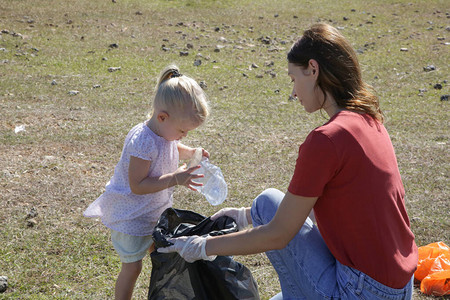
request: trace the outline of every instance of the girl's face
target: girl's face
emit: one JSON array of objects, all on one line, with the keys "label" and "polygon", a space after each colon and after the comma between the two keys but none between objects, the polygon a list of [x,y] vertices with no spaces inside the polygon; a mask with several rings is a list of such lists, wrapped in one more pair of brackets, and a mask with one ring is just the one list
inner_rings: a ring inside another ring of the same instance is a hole
[{"label": "girl's face", "polygon": [[307,112],[311,113],[321,108],[323,101],[320,90],[316,85],[318,69],[314,64],[315,63],[310,63],[307,68],[304,68],[288,62],[288,74],[294,84],[292,95],[293,97],[297,97],[299,101],[304,107]]},{"label": "girl's face", "polygon": [[184,137],[186,137],[189,131],[193,130],[198,127],[201,123],[193,121],[193,118],[189,117],[189,113],[185,116],[178,114],[170,114],[163,112],[158,115],[158,120],[160,125],[159,128],[159,135],[169,141],[180,140]]}]

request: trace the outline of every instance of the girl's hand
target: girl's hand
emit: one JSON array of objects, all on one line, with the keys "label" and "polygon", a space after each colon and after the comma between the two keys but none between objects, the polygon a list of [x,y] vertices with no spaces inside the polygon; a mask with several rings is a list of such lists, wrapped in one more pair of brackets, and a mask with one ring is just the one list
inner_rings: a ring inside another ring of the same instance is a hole
[{"label": "girl's hand", "polygon": [[202,160],[203,157],[209,158],[209,154],[205,149],[201,148],[193,148],[193,151],[190,156],[190,160],[188,166],[188,168],[199,165]]},{"label": "girl's hand", "polygon": [[179,159],[182,160],[192,160],[194,157],[197,151],[201,150],[201,155],[208,158],[210,157],[209,152],[202,148],[201,147],[197,148],[193,148],[185,145],[181,143],[178,143],[177,146],[179,153]]},{"label": "girl's hand", "polygon": [[175,171],[174,176],[176,183],[176,185],[182,185],[194,191],[196,191],[196,189],[192,186],[201,186],[204,184],[194,182],[195,179],[204,177],[204,175],[202,174],[192,174],[192,172],[200,168],[200,166],[196,166],[189,168],[187,168],[186,164],[184,164],[181,166]]},{"label": "girl's hand", "polygon": [[207,158],[211,157],[210,156],[209,152],[202,148],[201,147],[202,152],[202,156]]}]

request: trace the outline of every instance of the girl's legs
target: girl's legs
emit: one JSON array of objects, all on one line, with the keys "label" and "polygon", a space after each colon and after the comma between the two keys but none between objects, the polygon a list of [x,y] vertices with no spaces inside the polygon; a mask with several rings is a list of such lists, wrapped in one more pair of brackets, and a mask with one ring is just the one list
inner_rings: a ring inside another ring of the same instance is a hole
[{"label": "girl's legs", "polygon": [[115,300],[128,300],[132,298],[133,288],[134,290],[135,283],[142,269],[142,260],[138,260],[140,261],[129,263],[122,263],[122,267],[116,282],[115,289]]},{"label": "girl's legs", "polygon": [[127,299],[125,300],[131,299],[135,283],[142,269],[142,259],[144,258],[148,251],[153,251],[154,249],[153,243],[151,235],[147,236],[133,236],[123,233],[111,230],[111,239],[114,247],[120,257],[122,263],[122,267],[115,285],[115,299],[118,300]]}]

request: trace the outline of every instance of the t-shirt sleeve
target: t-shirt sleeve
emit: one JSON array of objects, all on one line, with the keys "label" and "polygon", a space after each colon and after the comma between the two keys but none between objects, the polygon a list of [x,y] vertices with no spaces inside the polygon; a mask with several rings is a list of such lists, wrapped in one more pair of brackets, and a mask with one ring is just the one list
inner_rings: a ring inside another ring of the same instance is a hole
[{"label": "t-shirt sleeve", "polygon": [[127,146],[128,154],[135,157],[145,160],[153,161],[156,156],[157,152],[157,148],[155,144],[155,140],[148,136],[142,132],[135,134],[130,140]]},{"label": "t-shirt sleeve", "polygon": [[336,150],[332,141],[327,136],[322,133],[317,131],[314,131],[309,134],[304,143],[300,146],[294,174],[289,185],[288,190],[291,193],[299,196],[308,197],[318,197],[322,195],[324,188],[337,172],[337,159]]}]

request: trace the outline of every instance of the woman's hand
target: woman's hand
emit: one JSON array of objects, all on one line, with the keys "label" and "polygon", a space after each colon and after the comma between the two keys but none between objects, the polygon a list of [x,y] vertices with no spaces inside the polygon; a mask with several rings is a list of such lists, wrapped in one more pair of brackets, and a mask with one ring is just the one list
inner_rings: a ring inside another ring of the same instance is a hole
[{"label": "woman's hand", "polygon": [[196,166],[189,168],[187,168],[186,164],[184,164],[178,168],[174,173],[174,178],[177,186],[178,185],[182,185],[194,191],[196,191],[197,190],[193,187],[196,186],[201,186],[204,184],[200,183],[194,182],[195,179],[204,177],[204,175],[202,174],[192,174],[192,172],[200,168],[200,166]]},{"label": "woman's hand", "polygon": [[157,252],[161,253],[165,253],[178,252],[179,255],[188,262],[191,263],[200,259],[212,261],[217,257],[215,255],[211,256],[206,255],[206,244],[207,240],[205,237],[195,236],[183,236],[183,237],[168,239],[173,245],[166,247],[157,249]]},{"label": "woman's hand", "polygon": [[[230,256],[231,255],[244,255],[264,252],[272,250],[283,249],[293,238],[297,234],[307,218],[309,213],[316,202],[318,197],[304,197],[291,194],[287,191],[274,216],[270,222],[266,224],[237,232],[219,236],[210,237],[206,246],[206,253],[210,254]],[[245,210],[250,212],[250,207]],[[229,215],[228,211],[225,215]]]},{"label": "woman's hand", "polygon": [[235,220],[239,230],[245,229],[248,225],[252,222],[250,214],[250,208],[240,207],[242,208],[224,208],[220,210],[213,215],[211,216],[211,220],[215,220],[222,216],[226,216],[230,217]]}]

